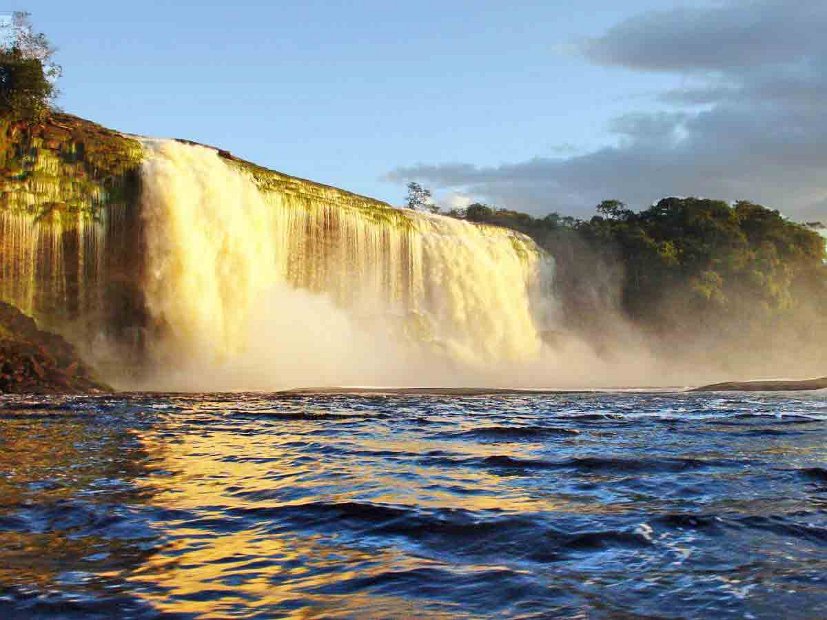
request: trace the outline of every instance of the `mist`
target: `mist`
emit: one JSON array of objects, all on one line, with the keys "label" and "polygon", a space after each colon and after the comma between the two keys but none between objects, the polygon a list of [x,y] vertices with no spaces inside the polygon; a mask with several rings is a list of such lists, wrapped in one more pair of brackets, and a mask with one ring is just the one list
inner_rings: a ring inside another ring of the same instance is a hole
[{"label": "mist", "polygon": [[[145,361],[139,373],[114,379],[119,388],[180,391],[271,390],[338,386],[562,389],[687,386],[722,380],[811,376],[824,371],[825,357],[818,305],[824,296],[821,272],[802,277],[772,252],[773,271],[756,273],[752,267],[726,272],[726,282],[715,272],[699,270],[702,280],[675,269],[654,285],[640,287],[638,282],[662,273],[654,257],[639,264],[616,232],[638,220],[597,221],[577,228],[557,228],[533,239],[506,227],[365,203],[331,189],[303,188],[308,196],[299,200],[293,189],[266,184],[210,148],[147,139],[142,175],[142,213],[146,250],[145,303],[149,320]],[[756,294],[755,282],[740,284],[734,273],[767,279],[766,286],[780,288],[775,298]],[[748,244],[737,251],[752,261],[754,252]],[[763,208],[753,208],[759,222],[766,220]],[[710,203],[720,214],[731,207]],[[708,208],[702,200],[691,208]]]}]

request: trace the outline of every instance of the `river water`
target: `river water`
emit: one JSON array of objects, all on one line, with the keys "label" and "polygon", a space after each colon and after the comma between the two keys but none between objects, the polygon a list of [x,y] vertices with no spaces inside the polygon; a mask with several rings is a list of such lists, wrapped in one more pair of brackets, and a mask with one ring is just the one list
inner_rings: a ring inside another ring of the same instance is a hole
[{"label": "river water", "polygon": [[820,394],[591,393],[455,395],[258,394],[126,395],[99,397],[3,397],[0,401],[0,617],[348,617],[359,618],[500,617],[827,618],[827,396]]}]

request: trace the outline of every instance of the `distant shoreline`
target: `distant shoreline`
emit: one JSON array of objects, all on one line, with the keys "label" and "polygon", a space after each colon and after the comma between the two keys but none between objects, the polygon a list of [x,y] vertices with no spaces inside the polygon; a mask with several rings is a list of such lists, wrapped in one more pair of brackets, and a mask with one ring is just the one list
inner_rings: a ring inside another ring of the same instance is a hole
[{"label": "distant shoreline", "polygon": [[692,389],[693,392],[706,391],[807,391],[823,389],[827,388],[827,377],[804,380],[766,380],[735,382],[725,382],[712,384],[699,387]]},{"label": "distant shoreline", "polygon": [[[442,396],[450,397],[477,396],[527,396],[573,394],[598,394],[609,393],[646,394],[656,393],[667,394],[705,392],[758,392],[813,391],[827,389],[827,377],[805,380],[762,380],[722,382],[695,387],[681,386],[612,386],[589,388],[524,388],[450,387],[391,387],[369,386],[323,386],[274,390],[246,390],[207,392],[154,390],[125,390],[78,392],[51,392],[50,395],[86,393],[90,395],[113,396],[176,396],[205,394],[220,395],[255,394],[282,396]],[[43,395],[38,392],[20,392],[15,395]],[[0,397],[13,394],[0,391]]]},{"label": "distant shoreline", "polygon": [[533,388],[521,389],[517,388],[419,387],[318,387],[281,390],[278,394],[311,395],[412,395],[457,396],[512,395],[528,395],[621,392],[670,392],[745,391],[809,391],[827,388],[827,377],[806,380],[765,380],[734,382],[723,382],[691,388],[681,387],[612,387],[590,388]]},{"label": "distant shoreline", "polygon": [[[502,388],[438,387],[312,387],[281,390],[277,394],[337,395],[414,395],[457,396],[510,395],[535,395],[565,393],[588,393],[619,390],[624,388],[569,389],[559,388],[561,389],[550,388],[546,389],[536,388],[521,389],[517,388]],[[650,391],[644,388],[636,391]],[[666,387],[664,390],[673,391]],[[654,391],[658,388],[650,388]]]}]

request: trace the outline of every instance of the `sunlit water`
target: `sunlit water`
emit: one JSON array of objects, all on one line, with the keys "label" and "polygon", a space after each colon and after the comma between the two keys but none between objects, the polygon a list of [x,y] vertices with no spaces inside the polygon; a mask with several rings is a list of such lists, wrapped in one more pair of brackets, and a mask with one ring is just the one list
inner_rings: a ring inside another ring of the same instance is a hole
[{"label": "sunlit water", "polygon": [[624,394],[479,395],[475,396],[375,395],[143,395],[60,399],[5,397],[0,403],[0,617],[151,617],[168,613],[180,617],[573,617],[824,618],[827,614],[827,399],[824,394],[778,395]]}]

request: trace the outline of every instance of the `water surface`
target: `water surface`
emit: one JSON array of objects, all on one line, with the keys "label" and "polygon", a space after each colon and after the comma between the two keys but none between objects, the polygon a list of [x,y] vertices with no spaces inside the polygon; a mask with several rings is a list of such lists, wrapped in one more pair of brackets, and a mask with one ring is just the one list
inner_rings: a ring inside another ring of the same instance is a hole
[{"label": "water surface", "polygon": [[827,618],[827,400],[823,392],[793,395],[624,393],[449,395],[428,394],[134,395],[53,398],[5,397],[0,400],[0,617],[201,617],[572,617]]}]

